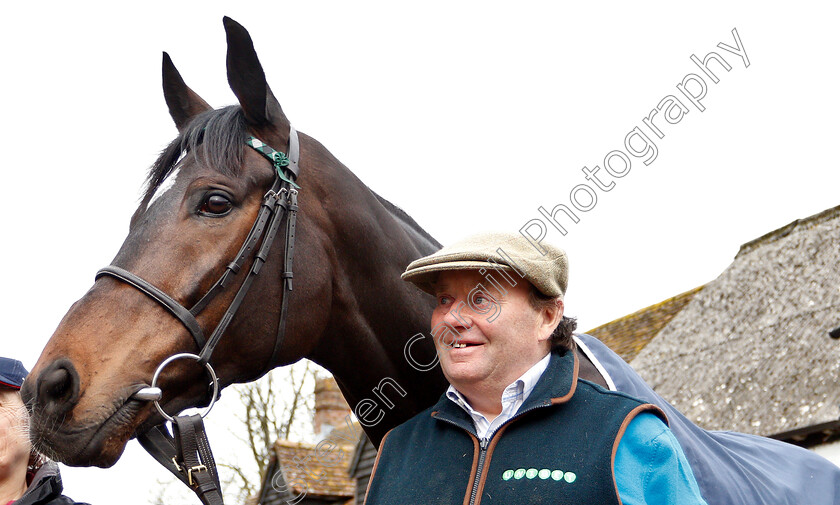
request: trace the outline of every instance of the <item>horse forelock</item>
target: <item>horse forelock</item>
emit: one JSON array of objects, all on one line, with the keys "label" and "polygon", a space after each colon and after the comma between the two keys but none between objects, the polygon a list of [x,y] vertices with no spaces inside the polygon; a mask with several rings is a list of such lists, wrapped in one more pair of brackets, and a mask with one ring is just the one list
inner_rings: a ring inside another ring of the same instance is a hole
[{"label": "horse forelock", "polygon": [[244,114],[239,106],[229,106],[221,109],[208,111],[198,115],[190,123],[161,153],[149,170],[146,180],[143,202],[149,202],[153,195],[173,171],[183,156],[189,152],[194,153],[198,162],[226,175],[237,177],[242,164],[247,132]]}]

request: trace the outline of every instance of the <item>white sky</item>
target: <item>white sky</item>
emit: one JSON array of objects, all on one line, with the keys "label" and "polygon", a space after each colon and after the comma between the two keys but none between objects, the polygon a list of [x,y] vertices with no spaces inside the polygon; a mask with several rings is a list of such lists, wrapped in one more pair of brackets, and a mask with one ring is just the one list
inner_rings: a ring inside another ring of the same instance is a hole
[{"label": "white sky", "polygon": [[[668,94],[680,95],[675,86],[689,73],[700,73],[688,57],[718,51],[733,68],[727,73],[714,66],[721,82],[709,85],[703,113],[694,108],[676,125],[664,125],[656,160],[647,167],[635,158],[630,172],[568,228],[566,237],[551,229],[547,238],[568,250],[572,267],[566,307],[583,331],[715,279],[731,261],[740,245],[769,231],[839,204],[835,145],[838,134],[837,8],[808,3],[784,4],[709,2],[680,6],[669,3],[586,3],[570,8],[555,2],[423,2],[410,7],[392,2],[237,2],[171,2],[6,4],[1,29],[3,120],[0,125],[6,218],[2,220],[4,283],[0,296],[0,320],[5,325],[0,354],[19,358],[30,368],[64,313],[90,286],[97,269],[109,263],[124,238],[148,166],[176,133],[160,92],[160,51],[167,50],[190,86],[217,107],[234,102],[225,78],[222,15],[229,15],[249,29],[273,89],[296,128],[318,139],[374,190],[399,205],[444,244],[484,228],[515,231],[545,208],[569,202],[569,191],[585,180],[580,168],[602,166],[605,154],[623,147],[624,137],[643,119]],[[154,488],[159,472],[133,442],[126,457],[112,470],[66,470],[67,494],[92,503],[145,504],[153,492],[126,496],[125,489]],[[716,47],[719,42],[734,46],[732,29],[736,27],[750,62],[749,68],[736,56]],[[235,457],[222,440],[216,459]],[[225,439],[224,420],[217,423],[216,434]]]}]

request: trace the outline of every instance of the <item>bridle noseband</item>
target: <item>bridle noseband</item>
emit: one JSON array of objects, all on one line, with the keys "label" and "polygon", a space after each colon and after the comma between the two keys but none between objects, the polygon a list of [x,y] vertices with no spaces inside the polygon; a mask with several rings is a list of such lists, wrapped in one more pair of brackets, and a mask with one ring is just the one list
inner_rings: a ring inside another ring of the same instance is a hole
[{"label": "bridle noseband", "polygon": [[[264,372],[270,370],[275,362],[284,338],[289,294],[292,290],[293,266],[298,187],[295,183],[299,173],[300,148],[296,130],[290,127],[288,156],[252,136],[247,137],[245,143],[273,163],[274,175],[272,186],[264,196],[258,215],[238,253],[212,287],[189,309],[148,281],[118,266],[110,265],[96,272],[96,280],[106,275],[132,286],[160,304],[188,330],[200,351],[198,355],[183,353],[169,357],[156,370],[151,387],[144,388],[134,394],[133,399],[153,401],[164,418],[173,422],[174,438],[162,423],[137,437],[140,443],[158,462],[195,491],[201,501],[206,504],[222,504],[218,475],[201,420],[209,411],[218,394],[218,382],[209,361],[214,350],[239,308],[257,275],[268,258],[269,252],[282,223],[286,222],[284,260],[282,278],[284,283],[278,328],[273,350]],[[156,386],[156,380],[163,368],[171,362],[181,358],[192,358],[206,367],[213,380],[213,390],[210,407],[200,415],[172,417],[165,413],[159,404],[162,393]],[[249,271],[231,303],[210,336],[206,338],[196,318],[207,305],[232,281],[252,255],[254,259]]]}]

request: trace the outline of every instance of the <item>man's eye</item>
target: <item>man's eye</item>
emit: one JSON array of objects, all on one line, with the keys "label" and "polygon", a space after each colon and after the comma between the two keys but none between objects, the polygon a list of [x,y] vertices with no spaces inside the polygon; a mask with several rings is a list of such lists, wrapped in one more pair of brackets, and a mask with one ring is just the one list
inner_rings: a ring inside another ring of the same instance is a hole
[{"label": "man's eye", "polygon": [[475,295],[474,295],[472,299],[472,301],[474,306],[480,306],[485,305],[491,302],[491,299],[487,296],[483,294],[479,293]]},{"label": "man's eye", "polygon": [[447,305],[451,303],[451,298],[447,296],[442,296],[438,297],[438,304],[441,305]]}]

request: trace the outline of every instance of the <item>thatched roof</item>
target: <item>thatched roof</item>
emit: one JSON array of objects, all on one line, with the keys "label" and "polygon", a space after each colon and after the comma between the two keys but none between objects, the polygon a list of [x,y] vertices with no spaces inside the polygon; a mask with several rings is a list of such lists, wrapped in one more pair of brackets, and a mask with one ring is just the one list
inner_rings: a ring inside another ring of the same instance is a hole
[{"label": "thatched roof", "polygon": [[703,428],[733,430],[769,436],[795,431],[805,431],[817,425],[836,422],[840,416],[840,341],[829,338],[828,332],[840,324],[840,206],[781,228],[743,245],[733,262],[717,279],[706,285],[680,313],[638,354],[632,365],[657,391]]},{"label": "thatched roof", "polygon": [[586,332],[603,342],[626,361],[631,362],[636,356],[694,297],[703,287],[701,286],[612,321]]}]

